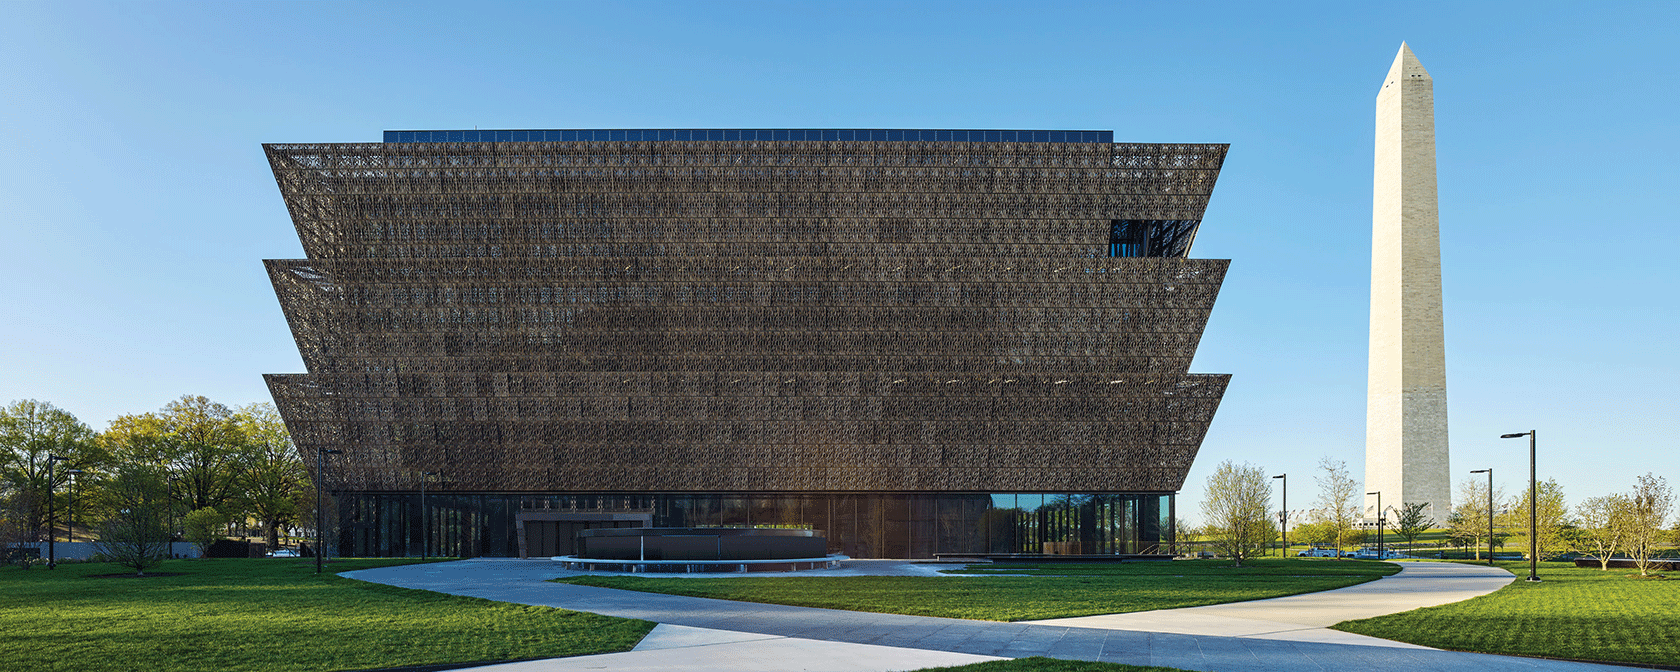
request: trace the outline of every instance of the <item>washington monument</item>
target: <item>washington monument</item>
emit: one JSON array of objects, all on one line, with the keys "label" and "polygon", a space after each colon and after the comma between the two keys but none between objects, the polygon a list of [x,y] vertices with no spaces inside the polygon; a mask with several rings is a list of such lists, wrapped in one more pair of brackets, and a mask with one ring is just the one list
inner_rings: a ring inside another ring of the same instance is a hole
[{"label": "washington monument", "polygon": [[[1365,490],[1380,493],[1384,509],[1393,512],[1405,504],[1427,503],[1426,512],[1440,525],[1451,511],[1447,410],[1432,79],[1410,49],[1403,43],[1376,98],[1372,265]],[[1365,517],[1377,518],[1376,497],[1366,496]]]}]

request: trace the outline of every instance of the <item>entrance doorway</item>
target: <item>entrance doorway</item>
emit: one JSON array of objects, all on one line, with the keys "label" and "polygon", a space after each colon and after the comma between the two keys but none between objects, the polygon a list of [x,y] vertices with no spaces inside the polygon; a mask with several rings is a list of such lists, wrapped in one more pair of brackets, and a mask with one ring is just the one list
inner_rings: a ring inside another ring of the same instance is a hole
[{"label": "entrance doorway", "polygon": [[516,521],[520,558],[542,558],[575,554],[577,533],[587,529],[612,528],[638,528],[651,527],[652,513],[594,513],[543,511],[527,511],[517,514]]}]

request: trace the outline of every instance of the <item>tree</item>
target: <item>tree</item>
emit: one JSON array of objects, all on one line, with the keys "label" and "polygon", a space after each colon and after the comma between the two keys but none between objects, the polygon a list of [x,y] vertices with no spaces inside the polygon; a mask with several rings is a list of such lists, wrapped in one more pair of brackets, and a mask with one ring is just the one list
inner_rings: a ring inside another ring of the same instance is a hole
[{"label": "tree", "polygon": [[169,554],[168,532],[164,525],[167,503],[166,485],[160,470],[144,465],[122,465],[99,493],[111,514],[101,524],[96,550],[111,561],[135,569],[138,575],[158,564]]},{"label": "tree", "polygon": [[172,504],[167,518],[173,518],[178,511],[210,507],[226,510],[231,508],[240,491],[242,474],[240,456],[246,440],[238,421],[227,407],[201,396],[187,395],[168,404],[160,412],[118,417],[100,437],[102,444],[124,462],[149,465],[163,470]]},{"label": "tree", "polygon": [[174,472],[191,509],[221,506],[227,503],[235,493],[239,478],[237,456],[243,437],[231,411],[225,406],[203,397],[188,395],[166,405],[159,417],[165,430],[175,441]]},{"label": "tree", "polygon": [[1261,467],[1245,464],[1239,466],[1227,460],[1218,466],[1207,482],[1202,509],[1204,518],[1215,548],[1232,559],[1238,567],[1276,538],[1277,529],[1270,516],[1269,507],[1271,495],[1270,478]]},{"label": "tree", "polygon": [[227,516],[210,507],[206,507],[189,512],[182,521],[185,539],[197,546],[201,557],[207,556],[210,546],[224,537],[220,534],[228,522]]},{"label": "tree", "polygon": [[[1561,486],[1553,478],[1536,484],[1538,495],[1535,519],[1538,543],[1539,560],[1548,560],[1569,551],[1568,531],[1574,527],[1574,521],[1568,518],[1569,513]],[[1530,545],[1528,531],[1529,491],[1525,488],[1510,512],[1514,519],[1511,528],[1521,530],[1515,536],[1519,546],[1526,549]]]},{"label": "tree", "polygon": [[1429,503],[1420,502],[1411,504],[1404,504],[1395,520],[1395,530],[1398,535],[1405,539],[1409,547],[1414,544],[1417,537],[1421,535],[1434,525],[1435,521],[1427,514]]},{"label": "tree", "polygon": [[1314,513],[1316,522],[1327,524],[1334,533],[1336,548],[1343,548],[1354,527],[1359,511],[1355,498],[1358,492],[1357,484],[1348,474],[1345,462],[1324,457],[1319,464],[1320,474],[1315,477],[1319,490]]},{"label": "tree", "polygon": [[[1490,527],[1488,511],[1489,494],[1486,481],[1471,476],[1461,483],[1455,500],[1457,504],[1446,521],[1449,535],[1458,545],[1471,547],[1477,560],[1481,559],[1480,553],[1491,535],[1498,531]],[[1506,498],[1502,487],[1495,486],[1492,497],[1496,510]]]},{"label": "tree", "polygon": [[1631,504],[1625,495],[1614,494],[1605,496],[1589,498],[1578,505],[1576,512],[1578,519],[1577,540],[1592,551],[1601,564],[1601,571],[1607,571],[1609,561],[1622,544],[1625,531],[1623,527],[1628,517],[1626,510]]},{"label": "tree", "polygon": [[1639,569],[1642,576],[1647,576],[1656,548],[1666,535],[1664,529],[1673,505],[1673,492],[1663,477],[1648,473],[1637,478],[1634,490],[1628,498],[1628,504],[1623,510],[1622,521],[1624,548]]},{"label": "tree", "polygon": [[240,504],[244,511],[262,523],[267,544],[270,549],[279,547],[278,529],[298,519],[300,495],[305,494],[308,475],[279,414],[271,404],[259,403],[241,408],[234,416],[244,438],[238,461],[238,469],[241,475]]},{"label": "tree", "polygon": [[[7,505],[30,540],[41,540],[56,521],[47,521],[49,492],[56,500],[65,497],[64,487],[68,482],[67,468],[75,467],[88,471],[102,467],[106,458],[95,441],[92,431],[71,414],[48,403],[22,399],[0,410],[0,477],[7,485]],[[49,471],[49,458],[52,454],[68,458]]]},{"label": "tree", "polygon": [[1333,543],[1336,539],[1336,532],[1333,525],[1320,521],[1316,521],[1300,524],[1292,528],[1296,538],[1301,541],[1313,546],[1327,545]]}]

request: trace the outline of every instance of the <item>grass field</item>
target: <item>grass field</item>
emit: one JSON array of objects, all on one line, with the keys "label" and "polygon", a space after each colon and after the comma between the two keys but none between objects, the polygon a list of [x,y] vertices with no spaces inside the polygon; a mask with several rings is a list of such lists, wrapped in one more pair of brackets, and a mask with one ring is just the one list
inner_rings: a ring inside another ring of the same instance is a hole
[{"label": "grass field", "polygon": [[[1306,559],[1261,559],[1236,569],[1228,562],[1211,560],[1114,564],[979,565],[950,577],[822,577],[658,578],[586,576],[563,578],[555,581],[592,586],[743,601],[887,613],[1002,621],[1033,620],[1217,604],[1320,591],[1357,584],[1397,572],[1399,568],[1387,563]],[[1029,574],[1025,576],[992,576],[988,574]]]},{"label": "grass field", "polygon": [[[140,578],[96,578],[92,575],[125,571],[112,564],[61,564],[56,570],[4,568],[0,576],[0,668],[21,670],[277,671],[364,669],[441,663],[555,657],[628,650],[652,627],[652,623],[403,589],[313,573],[313,564],[295,559],[169,560],[154,571],[181,575]],[[328,565],[333,572],[403,564],[404,560],[346,560]]]},{"label": "grass field", "polygon": [[[1534,585],[1520,579],[1494,593],[1462,602],[1338,624],[1334,629],[1445,649],[1600,661],[1676,665],[1680,660],[1680,580],[1639,579],[1637,570],[1609,570],[1577,568],[1567,563],[1541,563],[1539,573],[1542,582]],[[1528,576],[1527,562],[1498,562],[1519,577]]]},{"label": "grass field", "polygon": [[1138,666],[1110,663],[1062,660],[1035,656],[1031,657],[997,661],[991,661],[951,667],[925,668],[916,672],[1186,672],[1175,668],[1148,666]]}]

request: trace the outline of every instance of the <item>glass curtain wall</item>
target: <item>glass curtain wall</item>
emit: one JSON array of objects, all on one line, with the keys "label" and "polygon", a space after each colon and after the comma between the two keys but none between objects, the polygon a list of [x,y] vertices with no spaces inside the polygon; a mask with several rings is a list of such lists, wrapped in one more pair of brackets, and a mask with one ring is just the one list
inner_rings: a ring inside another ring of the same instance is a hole
[{"label": "glass curtain wall", "polygon": [[1173,495],[1154,493],[1130,494],[747,494],[488,494],[426,493],[430,529],[425,531],[419,493],[346,493],[338,499],[340,553],[356,556],[419,556],[425,539],[427,555],[466,557],[517,557],[516,516],[522,510],[556,510],[589,513],[649,512],[656,527],[760,526],[816,529],[826,533],[830,552],[860,558],[929,558],[936,554],[1047,553],[1046,543],[1078,542],[1078,552],[1089,554],[1168,553],[1171,534]]}]

